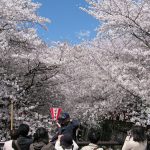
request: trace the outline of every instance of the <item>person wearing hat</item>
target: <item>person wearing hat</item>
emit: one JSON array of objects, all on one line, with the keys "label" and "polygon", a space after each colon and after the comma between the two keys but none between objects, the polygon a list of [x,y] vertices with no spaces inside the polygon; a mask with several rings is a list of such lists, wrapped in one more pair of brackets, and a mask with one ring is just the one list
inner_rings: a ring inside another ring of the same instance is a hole
[{"label": "person wearing hat", "polygon": [[78,150],[79,147],[78,146],[74,140],[73,139],[71,135],[69,134],[65,134],[63,135],[59,135],[57,140],[55,144],[55,149],[58,150]]},{"label": "person wearing hat", "polygon": [[70,120],[70,116],[69,114],[65,112],[66,113],[62,113],[58,119],[58,127],[56,135],[55,134],[51,141],[53,143],[55,143],[56,139],[57,141],[58,135],[66,134],[70,134],[75,141],[76,139],[76,131],[80,124],[78,120]]}]

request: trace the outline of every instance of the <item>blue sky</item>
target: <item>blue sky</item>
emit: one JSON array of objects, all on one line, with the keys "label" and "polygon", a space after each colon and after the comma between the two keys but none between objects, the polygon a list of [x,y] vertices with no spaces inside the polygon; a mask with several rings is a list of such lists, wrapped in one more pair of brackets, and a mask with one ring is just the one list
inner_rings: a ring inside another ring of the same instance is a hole
[{"label": "blue sky", "polygon": [[52,23],[48,24],[47,23],[48,31],[44,31],[43,29],[39,28],[38,31],[41,37],[48,42],[51,41],[67,41],[72,43],[73,44],[79,43],[84,39],[91,39],[96,36],[94,35],[96,34],[95,30],[98,25],[98,21],[91,16],[79,9],[80,6],[85,7],[87,7],[87,3],[83,0],[35,0],[33,1],[40,2],[42,5],[38,11],[39,15],[50,19]]}]

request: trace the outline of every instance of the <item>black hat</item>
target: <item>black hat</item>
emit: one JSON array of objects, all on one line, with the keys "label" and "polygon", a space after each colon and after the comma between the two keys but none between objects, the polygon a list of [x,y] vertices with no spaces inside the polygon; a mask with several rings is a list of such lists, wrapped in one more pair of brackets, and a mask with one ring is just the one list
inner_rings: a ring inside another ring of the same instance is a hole
[{"label": "black hat", "polygon": [[59,116],[58,121],[61,125],[65,123],[65,121],[69,120],[70,119],[70,115],[68,113],[64,112],[65,113],[61,113],[60,118]]},{"label": "black hat", "polygon": [[69,113],[65,112],[63,114],[62,112],[59,118],[59,119],[64,120],[71,118],[70,117]]},{"label": "black hat", "polygon": [[69,113],[65,112],[64,114],[63,112],[61,117],[62,119],[66,119],[70,118],[70,117]]}]

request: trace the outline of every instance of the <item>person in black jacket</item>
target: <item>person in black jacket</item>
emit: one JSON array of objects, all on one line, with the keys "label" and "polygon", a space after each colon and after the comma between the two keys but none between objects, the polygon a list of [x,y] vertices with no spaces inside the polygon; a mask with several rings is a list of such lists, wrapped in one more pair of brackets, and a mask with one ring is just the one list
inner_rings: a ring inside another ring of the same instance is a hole
[{"label": "person in black jacket", "polygon": [[33,141],[31,137],[28,136],[29,130],[29,126],[26,124],[20,124],[19,129],[18,127],[18,131],[19,137],[17,138],[18,139],[12,142],[12,147],[16,150],[29,150],[30,145]]},{"label": "person in black jacket", "polygon": [[77,141],[76,140],[76,131],[80,124],[78,120],[72,120],[71,122],[70,117],[70,115],[69,114],[65,112],[66,113],[62,113],[60,117],[58,118],[58,122],[59,126],[57,130],[57,132],[54,136],[51,141],[52,143],[56,143],[54,142],[58,139],[58,135],[66,134],[70,134],[72,136],[73,140]]}]

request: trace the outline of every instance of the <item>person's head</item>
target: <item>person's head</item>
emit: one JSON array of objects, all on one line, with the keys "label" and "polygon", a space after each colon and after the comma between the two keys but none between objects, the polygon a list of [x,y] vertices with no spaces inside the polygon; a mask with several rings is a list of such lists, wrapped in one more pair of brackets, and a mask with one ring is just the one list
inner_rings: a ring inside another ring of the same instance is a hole
[{"label": "person's head", "polygon": [[97,131],[96,130],[96,129],[91,128],[88,134],[88,138],[91,143],[96,144],[98,142],[100,137],[100,133]]},{"label": "person's head", "polygon": [[12,140],[16,140],[18,137],[18,131],[14,129],[10,131],[10,136]]},{"label": "person's head", "polygon": [[61,126],[68,124],[70,121],[70,115],[66,112],[62,113],[61,113],[60,117],[58,119],[59,124],[63,125]]},{"label": "person's head", "polygon": [[19,137],[20,135],[25,137],[26,136],[28,135],[29,131],[29,126],[26,124],[20,124],[19,129],[18,127],[18,131]]},{"label": "person's head", "polygon": [[39,127],[36,131],[34,135],[34,141],[37,142],[41,142],[41,141],[45,143],[46,144],[48,144],[49,140],[48,132],[45,128],[41,127]]},{"label": "person's head", "polygon": [[144,127],[140,126],[133,126],[131,130],[131,136],[132,136],[134,141],[141,142],[145,141],[146,140],[146,136],[145,132]]},{"label": "person's head", "polygon": [[73,139],[71,135],[69,134],[65,134],[61,137],[60,142],[61,146],[65,149],[66,148],[70,148],[73,144]]}]

